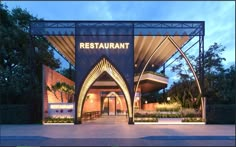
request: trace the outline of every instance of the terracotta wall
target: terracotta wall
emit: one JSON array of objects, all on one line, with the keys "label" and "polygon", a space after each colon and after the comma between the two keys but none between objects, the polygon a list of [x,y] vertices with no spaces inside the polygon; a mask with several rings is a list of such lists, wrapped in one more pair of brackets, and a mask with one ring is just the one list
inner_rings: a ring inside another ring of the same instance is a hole
[{"label": "terracotta wall", "polygon": [[89,96],[85,101],[84,103],[83,112],[96,111],[100,111],[101,107],[101,102],[99,90],[94,90],[90,89],[87,95],[88,96]]},{"label": "terracotta wall", "polygon": [[127,107],[126,103],[125,98],[124,96],[119,96],[121,97],[117,99],[117,103],[116,108],[121,110],[121,111],[125,113],[127,111]]},{"label": "terracotta wall", "polygon": [[156,109],[158,105],[158,103],[150,103],[146,104],[143,104],[143,110],[152,111],[156,111]]},{"label": "terracotta wall", "polygon": [[[43,117],[47,117],[48,107],[48,103],[61,103],[61,93],[57,92],[56,94],[59,99],[57,99],[53,93],[47,90],[47,86],[51,87],[53,85],[57,82],[64,82],[72,86],[72,85],[76,84],[73,81],[60,74],[59,73],[44,65],[43,66],[43,82],[42,86],[43,90],[43,104],[45,116]],[[67,95],[63,94],[63,103],[67,103],[68,102],[67,97]]]}]

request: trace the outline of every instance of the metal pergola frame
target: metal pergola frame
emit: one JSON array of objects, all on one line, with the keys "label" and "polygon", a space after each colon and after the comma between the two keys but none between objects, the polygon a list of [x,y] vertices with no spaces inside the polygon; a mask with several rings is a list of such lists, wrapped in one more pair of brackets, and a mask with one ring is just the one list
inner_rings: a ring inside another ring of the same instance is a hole
[{"label": "metal pergola frame", "polygon": [[[83,35],[95,35],[90,33],[93,33],[91,32],[87,32],[84,34],[76,34],[76,29],[79,28],[91,28],[114,27],[118,28],[121,27],[132,27],[134,31],[135,32],[124,32],[119,35],[150,36],[187,36],[204,36],[205,34],[204,28],[205,22],[203,21],[82,21],[84,20],[78,21],[65,21],[61,20],[45,21],[40,20],[38,21],[32,21],[30,25],[31,31],[30,30],[31,35],[41,36],[44,35],[50,36],[50,35],[54,36],[55,35],[72,36]],[[111,32],[105,32],[108,34],[102,34],[105,33],[101,31],[96,34],[97,35],[112,35]],[[138,33],[142,31],[142,34]],[[44,29],[49,29],[47,30],[42,30]],[[183,32],[180,31],[185,31]]]},{"label": "metal pergola frame", "polygon": [[[62,20],[46,20],[48,21],[41,20],[36,21],[32,21],[30,24],[30,32],[31,36],[71,36],[84,35],[82,36],[93,35],[106,36],[113,35],[114,32],[106,32],[105,35],[103,31],[97,32],[87,32],[83,34],[78,34],[76,29],[97,28],[102,29],[100,28],[114,27],[118,28],[123,27],[133,28],[133,32],[124,32],[118,35],[146,36],[189,36],[190,38],[181,48],[181,49],[192,40],[195,36],[199,36],[199,56],[202,57],[199,61],[199,79],[202,81],[204,76],[204,72],[201,68],[204,63],[204,45],[205,25],[205,21],[91,21],[83,20],[79,21],[69,20],[68,21]],[[55,51],[59,54],[72,66],[74,65],[62,54],[55,48],[53,47]],[[176,54],[179,52],[176,50],[175,54],[170,57],[163,65]],[[201,82],[201,86],[205,84]]]}]

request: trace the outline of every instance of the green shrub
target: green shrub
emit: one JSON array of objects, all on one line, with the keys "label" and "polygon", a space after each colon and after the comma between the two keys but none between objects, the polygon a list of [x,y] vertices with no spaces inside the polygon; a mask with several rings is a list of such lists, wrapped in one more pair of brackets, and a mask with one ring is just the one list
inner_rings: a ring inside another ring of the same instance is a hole
[{"label": "green shrub", "polygon": [[214,104],[210,105],[206,105],[206,123],[209,124],[235,124],[235,120],[236,105],[234,104]]},{"label": "green shrub", "polygon": [[157,117],[157,114],[155,113],[136,113],[135,112],[134,117],[141,117],[139,118],[145,117],[149,117],[153,118]]},{"label": "green shrub", "polygon": [[144,117],[146,118],[135,118],[135,122],[158,122],[158,119],[156,118]]},{"label": "green shrub", "polygon": [[186,117],[188,118],[184,118],[183,117],[182,122],[203,122],[206,120],[201,119],[203,118],[197,117]]},{"label": "green shrub", "polygon": [[173,113],[161,114],[161,113],[156,116],[159,118],[181,118],[181,114],[179,113]]},{"label": "green shrub", "polygon": [[181,104],[177,103],[169,103],[171,104],[167,103],[161,103],[163,104],[158,104],[156,110],[162,112],[162,111],[173,112],[177,112],[181,110]]},{"label": "green shrub", "polygon": [[201,115],[200,111],[196,111],[195,109],[191,108],[183,108],[181,112],[182,116],[185,117],[201,117]]},{"label": "green shrub", "polygon": [[47,117],[46,119],[45,117],[45,121],[44,119],[45,123],[73,123],[74,121],[74,119],[72,118],[55,118]]},{"label": "green shrub", "polygon": [[[35,111],[36,111],[34,107],[31,105],[27,105],[13,104],[7,105],[1,104],[0,107],[0,124],[25,124],[34,123],[34,120],[33,122],[34,115],[37,115]],[[33,113],[34,111],[35,113]]]},{"label": "green shrub", "polygon": [[195,114],[193,113],[188,113],[190,114],[187,114],[183,117],[195,117]]}]

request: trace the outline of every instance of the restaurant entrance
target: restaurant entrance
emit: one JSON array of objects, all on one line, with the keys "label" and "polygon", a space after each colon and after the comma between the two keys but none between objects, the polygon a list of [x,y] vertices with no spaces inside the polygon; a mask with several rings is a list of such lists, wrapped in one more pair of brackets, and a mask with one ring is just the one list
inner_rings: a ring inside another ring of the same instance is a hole
[{"label": "restaurant entrance", "polygon": [[111,91],[113,92],[101,92],[101,105],[102,115],[116,116],[117,115],[126,115],[127,109],[127,108],[124,96],[123,96],[122,92],[117,92]]}]

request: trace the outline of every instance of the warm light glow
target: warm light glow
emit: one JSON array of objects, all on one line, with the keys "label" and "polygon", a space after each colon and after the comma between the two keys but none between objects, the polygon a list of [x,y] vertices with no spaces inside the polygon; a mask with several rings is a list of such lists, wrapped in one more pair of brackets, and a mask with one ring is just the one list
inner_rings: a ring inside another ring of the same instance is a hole
[{"label": "warm light glow", "polygon": [[169,97],[167,97],[167,101],[170,101],[171,98]]},{"label": "warm light glow", "polygon": [[129,47],[129,43],[127,42],[120,42],[118,43],[116,42],[117,43],[113,42],[103,43],[99,42],[101,43],[97,42],[81,42],[79,45],[80,49],[128,49]]},{"label": "warm light glow", "polygon": [[87,99],[85,99],[90,101],[90,103],[93,103],[93,99],[95,94],[91,93],[88,93],[87,95]]},{"label": "warm light glow", "polygon": [[88,92],[87,97],[92,98],[90,97],[94,97],[95,94],[91,93],[89,93]]},{"label": "warm light glow", "polygon": [[108,98],[106,98],[105,97],[104,102],[107,102],[108,100]]},{"label": "warm light glow", "polygon": [[147,102],[149,101],[145,101],[145,104],[149,103]]},{"label": "warm light glow", "polygon": [[73,109],[74,108],[73,104],[62,105],[60,104],[50,104],[50,109]]}]

